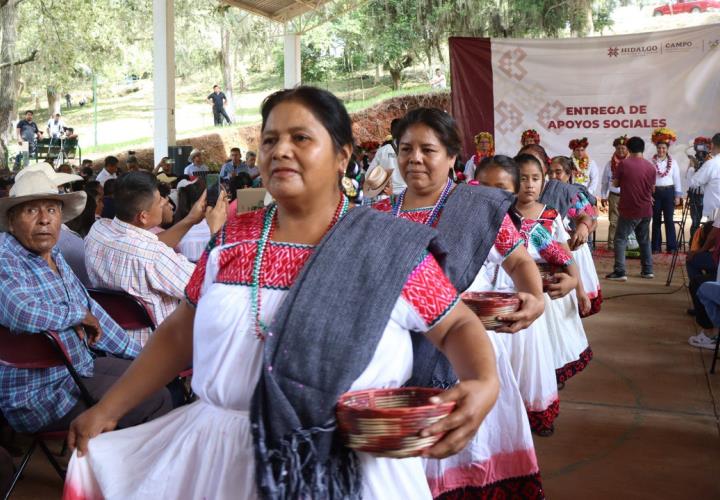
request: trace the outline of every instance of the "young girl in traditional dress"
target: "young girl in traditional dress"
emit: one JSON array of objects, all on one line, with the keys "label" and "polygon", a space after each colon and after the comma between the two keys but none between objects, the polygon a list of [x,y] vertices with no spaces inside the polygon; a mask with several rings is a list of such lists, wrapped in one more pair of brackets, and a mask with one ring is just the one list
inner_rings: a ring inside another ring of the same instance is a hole
[{"label": "young girl in traditional dress", "polygon": [[[573,256],[579,268],[582,281],[585,291],[591,302],[591,306],[588,312],[581,311],[581,317],[589,316],[600,311],[602,302],[602,296],[601,287],[590,249],[587,243],[584,243],[577,248],[572,250]],[[579,193],[563,219],[566,231],[571,234],[576,230],[577,225],[575,221],[577,214],[584,213],[596,219],[597,215],[594,208],[583,194]],[[548,172],[549,178],[562,182],[571,183],[573,169],[571,160],[567,157],[557,156],[552,159]]]},{"label": "young girl in traditional dress", "polygon": [[[583,287],[576,264],[567,265],[568,272],[578,280],[576,290],[562,298],[546,294],[546,303],[545,316],[552,341],[557,379],[562,385],[569,378],[585,368],[592,354],[580,317],[580,312],[590,310],[590,301]],[[525,235],[538,225],[542,225],[553,240],[559,242],[564,249],[569,252],[568,242],[569,238],[559,213],[553,208],[539,202],[538,199],[543,190],[545,171],[538,159],[531,155],[520,155],[515,158],[518,165],[520,174],[520,184],[516,209],[523,222],[521,232]],[[550,245],[543,233],[536,233],[544,237],[538,239],[537,246]]]},{"label": "young girl in traditional dress", "polygon": [[[503,335],[499,338],[506,346],[528,414],[532,430],[542,436],[551,436],[554,431],[554,421],[559,413],[559,404],[552,342],[547,327],[547,319],[544,315],[526,329],[512,335]],[[539,263],[548,263],[558,268],[556,275],[558,282],[550,285],[548,292],[554,296],[565,296],[575,288],[577,280],[565,272],[565,267],[572,264],[570,253],[559,242],[555,241],[545,227],[532,219],[524,218],[520,228],[525,244],[534,260]],[[520,189],[519,167],[510,157],[496,156],[481,163],[476,176],[481,185],[499,188],[515,193]],[[482,278],[473,283],[471,289],[515,292],[515,286],[509,275],[501,268],[489,262],[483,269]]]}]

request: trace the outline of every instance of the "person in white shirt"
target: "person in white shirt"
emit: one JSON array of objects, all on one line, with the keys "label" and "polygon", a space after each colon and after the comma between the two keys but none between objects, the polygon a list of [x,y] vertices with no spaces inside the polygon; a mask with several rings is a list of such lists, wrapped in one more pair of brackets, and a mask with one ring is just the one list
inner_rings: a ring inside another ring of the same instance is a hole
[{"label": "person in white shirt", "polygon": [[467,182],[474,180],[476,168],[484,158],[495,156],[494,145],[494,139],[491,133],[487,132],[480,132],[473,138],[476,145],[476,154],[474,155],[466,162],[463,173]]},{"label": "person in white shirt", "polygon": [[690,179],[690,189],[703,189],[703,205],[702,216],[711,217],[716,209],[720,209],[720,133],[716,133],[711,140],[711,158],[706,161],[703,165]]},{"label": "person in white shirt", "polygon": [[599,187],[600,175],[596,163],[590,159],[586,151],[589,144],[587,137],[570,140],[569,147],[572,151],[572,159],[574,168],[573,177],[573,183],[585,186],[591,195],[596,196]]},{"label": "person in white shirt", "polygon": [[400,194],[407,186],[400,172],[397,161],[397,147],[394,132],[400,121],[399,119],[393,119],[391,123],[391,130],[392,136],[387,140],[390,141],[378,149],[366,173],[366,177],[375,167],[380,167],[392,170],[392,178],[393,194]]},{"label": "person in white shirt", "polygon": [[198,172],[206,172],[210,170],[203,162],[202,151],[197,149],[193,149],[189,156],[190,164],[188,164],[184,170],[184,175],[189,176],[194,176]]},{"label": "person in white shirt", "polygon": [[655,191],[653,195],[653,212],[651,245],[653,253],[658,253],[662,251],[662,236],[661,229],[663,222],[665,226],[666,252],[672,252],[676,250],[677,244],[674,222],[674,209],[680,204],[683,194],[679,164],[668,152],[669,146],[678,139],[675,132],[667,128],[654,129],[650,140],[655,144],[657,152],[652,159],[656,172]]},{"label": "person in white shirt", "polygon": [[606,165],[602,177],[600,197],[602,205],[608,208],[609,225],[608,230],[608,250],[614,250],[614,240],[619,214],[618,206],[620,197],[620,187],[613,186],[614,173],[622,160],[628,157],[629,152],[626,145],[628,139],[627,134],[617,138],[613,142],[613,146],[615,151],[611,159]]},{"label": "person in white shirt", "polygon": [[104,167],[101,171],[97,176],[96,179],[100,184],[104,186],[105,182],[110,179],[117,179],[117,176],[119,161],[117,157],[111,155],[105,158]]},{"label": "person in white shirt", "polygon": [[431,87],[434,89],[446,89],[447,85],[446,84],[446,79],[440,68],[436,68],[435,72],[435,76],[430,80]]},{"label": "person in white shirt", "polygon": [[65,128],[65,124],[61,118],[61,113],[56,113],[52,119],[48,120],[47,125],[48,136],[52,139],[56,139],[60,137],[63,133]]}]

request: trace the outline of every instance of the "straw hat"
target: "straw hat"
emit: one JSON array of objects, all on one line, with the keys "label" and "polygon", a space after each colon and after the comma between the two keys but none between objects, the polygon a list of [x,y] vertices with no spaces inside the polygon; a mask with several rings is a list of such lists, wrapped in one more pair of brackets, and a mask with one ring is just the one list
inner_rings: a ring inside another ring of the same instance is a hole
[{"label": "straw hat", "polygon": [[15,183],[26,174],[32,172],[40,172],[45,174],[57,187],[65,184],[84,180],[81,176],[73,174],[69,174],[56,172],[50,164],[42,162],[27,166],[15,175]]},{"label": "straw hat", "polygon": [[[11,189],[8,197],[0,198],[0,231],[8,232],[8,211],[13,207],[29,201],[38,200],[57,200],[63,203],[62,218],[63,223],[73,219],[82,213],[86,203],[86,195],[84,191],[69,193],[58,193],[57,179],[54,180],[38,169],[30,171],[27,167],[16,178],[15,183]],[[61,176],[70,174],[57,174]]]},{"label": "straw hat", "polygon": [[375,168],[366,176],[363,187],[364,196],[367,198],[373,198],[379,195],[390,181],[392,175],[393,169],[386,169],[381,167],[379,168]]}]

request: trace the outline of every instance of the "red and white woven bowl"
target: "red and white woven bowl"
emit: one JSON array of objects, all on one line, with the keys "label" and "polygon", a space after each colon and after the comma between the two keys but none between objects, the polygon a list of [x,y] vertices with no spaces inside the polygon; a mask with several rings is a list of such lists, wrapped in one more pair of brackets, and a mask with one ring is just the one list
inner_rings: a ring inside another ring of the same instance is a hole
[{"label": "red and white woven bowl", "polygon": [[517,311],[520,307],[520,299],[516,293],[502,292],[466,292],[461,295],[463,302],[479,317],[486,329],[495,329],[506,324],[497,320],[497,317]]},{"label": "red and white woven bowl", "polygon": [[420,436],[421,431],[451,413],[455,405],[454,402],[435,404],[430,403],[428,399],[444,391],[438,389],[411,387],[387,389],[374,389],[348,392],[342,395],[338,402],[336,412],[340,431],[346,445],[355,450],[372,453],[379,456],[401,458],[419,455],[424,450],[432,446],[442,438],[442,434],[425,437]]},{"label": "red and white woven bowl", "polygon": [[543,288],[543,292],[547,292],[549,285],[553,284],[558,283],[559,280],[555,274],[560,270],[557,266],[551,264],[541,263],[537,264],[542,280]]}]

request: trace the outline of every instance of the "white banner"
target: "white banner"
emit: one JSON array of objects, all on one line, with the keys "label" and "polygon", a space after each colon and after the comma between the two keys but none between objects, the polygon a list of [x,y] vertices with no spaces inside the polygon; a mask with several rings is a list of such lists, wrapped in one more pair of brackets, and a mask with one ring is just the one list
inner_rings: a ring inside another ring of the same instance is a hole
[{"label": "white banner", "polygon": [[585,137],[589,140],[588,153],[602,171],[613,152],[613,139],[624,134],[641,136],[646,142],[645,157],[650,158],[656,151],[650,140],[651,129],[666,126],[678,133],[678,140],[669,150],[684,172],[688,163],[685,151],[696,136],[710,136],[720,130],[720,24],[700,27],[634,35],[548,40],[492,39],[492,58],[496,152],[513,155],[520,146],[520,135],[523,130],[534,127],[541,135],[541,143],[551,156],[571,154],[568,144],[571,139]]}]

